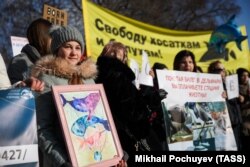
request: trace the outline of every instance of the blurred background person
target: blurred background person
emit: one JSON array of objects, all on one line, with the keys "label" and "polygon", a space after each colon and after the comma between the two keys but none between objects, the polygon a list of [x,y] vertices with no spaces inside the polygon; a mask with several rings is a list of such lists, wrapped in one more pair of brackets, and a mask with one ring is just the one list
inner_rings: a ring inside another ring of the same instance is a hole
[{"label": "blurred background person", "polygon": [[242,132],[241,134],[242,128],[242,121],[240,108],[238,100],[238,98],[228,99],[226,93],[226,86],[225,82],[226,76],[226,71],[222,62],[218,60],[217,60],[210,63],[208,69],[208,73],[215,74],[220,74],[222,78],[223,86],[225,92],[223,95],[223,97],[225,97],[226,102],[230,119],[231,120],[231,124],[234,134],[238,150],[238,151],[242,150]]},{"label": "blurred background person", "polygon": [[168,150],[168,147],[165,127],[162,106],[161,101],[165,98],[167,97],[167,93],[164,89],[159,89],[158,80],[156,70],[161,70],[168,69],[166,65],[161,63],[156,62],[152,67],[152,68],[149,73],[152,76],[153,80],[153,86],[142,85],[141,83],[139,92],[140,91],[145,101],[150,112],[149,121],[153,129],[156,133],[157,134],[162,146],[162,150],[164,151]]},{"label": "blurred background person", "polygon": [[5,64],[3,60],[2,56],[0,56],[0,79],[1,77],[0,84],[0,89],[9,89],[17,87],[30,87],[31,89],[31,90],[39,92],[43,90],[44,88],[44,82],[41,81],[33,77],[30,77],[23,81],[19,81],[11,85],[7,72]]},{"label": "blurred background person", "polygon": [[7,70],[9,78],[12,84],[16,83],[17,81],[21,81],[26,79],[30,77],[31,75],[31,69],[34,64],[38,60],[43,56],[51,53],[50,45],[51,39],[50,35],[49,34],[49,29],[51,28],[52,24],[48,21],[42,18],[41,18],[34,20],[29,26],[26,33],[27,38],[29,43],[25,45],[22,49],[20,54],[15,56],[12,58]]},{"label": "blurred background person", "polygon": [[243,68],[238,68],[237,70],[239,85],[239,92],[240,96],[239,98],[241,111],[242,121],[242,126],[243,135],[242,139],[243,141],[242,146],[243,144],[242,150],[244,150],[249,151],[250,149],[249,140],[250,142],[250,95],[249,76],[249,72],[247,69]]},{"label": "blurred background person", "polygon": [[[104,87],[110,107],[117,130],[118,134],[123,150],[127,152],[129,156],[134,154],[135,151],[149,151],[160,150],[160,143],[157,136],[151,128],[148,121],[149,111],[145,102],[140,92],[133,83],[135,79],[134,72],[130,68],[127,63],[128,60],[126,47],[120,42],[112,41],[105,45],[102,51],[97,60],[97,64],[99,73],[96,79],[96,83],[102,83]],[[130,164],[130,157],[128,160],[128,167]]]}]

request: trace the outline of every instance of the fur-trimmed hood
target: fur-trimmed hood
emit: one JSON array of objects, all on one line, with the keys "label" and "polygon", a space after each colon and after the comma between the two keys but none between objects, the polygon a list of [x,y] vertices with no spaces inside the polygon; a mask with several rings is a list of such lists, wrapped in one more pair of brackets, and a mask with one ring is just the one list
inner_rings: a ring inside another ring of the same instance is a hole
[{"label": "fur-trimmed hood", "polygon": [[44,74],[52,75],[63,78],[70,79],[72,78],[73,74],[77,74],[78,76],[84,78],[82,79],[87,79],[96,78],[97,74],[98,73],[96,64],[90,59],[89,58],[84,61],[79,65],[73,66],[70,64],[64,59],[60,57],[56,57],[52,55],[42,57],[40,60],[39,59],[36,63],[33,69],[32,70],[32,76],[37,77],[41,76],[40,75],[46,73]]}]

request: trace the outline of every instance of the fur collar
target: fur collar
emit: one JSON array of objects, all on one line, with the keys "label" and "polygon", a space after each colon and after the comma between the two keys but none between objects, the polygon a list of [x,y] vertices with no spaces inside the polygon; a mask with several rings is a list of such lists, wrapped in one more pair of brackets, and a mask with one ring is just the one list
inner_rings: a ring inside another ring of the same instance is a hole
[{"label": "fur collar", "polygon": [[84,61],[79,65],[73,66],[68,63],[65,59],[58,57],[56,57],[52,55],[42,57],[40,60],[38,60],[35,66],[32,70],[32,76],[37,77],[44,73],[51,75],[55,75],[55,76],[64,78],[69,79],[71,79],[74,73],[75,74],[76,74],[84,79],[86,79],[95,78],[97,74],[97,67],[95,63],[90,59],[89,58]]},{"label": "fur collar", "polygon": [[123,63],[119,60],[117,58],[106,56],[99,56],[97,60],[97,64],[99,71],[99,76],[97,77],[103,77],[105,78],[110,75],[107,75],[111,73],[117,73],[115,74],[121,73],[126,76],[126,78],[130,79],[131,81],[135,80],[135,75],[134,73],[129,66]]}]

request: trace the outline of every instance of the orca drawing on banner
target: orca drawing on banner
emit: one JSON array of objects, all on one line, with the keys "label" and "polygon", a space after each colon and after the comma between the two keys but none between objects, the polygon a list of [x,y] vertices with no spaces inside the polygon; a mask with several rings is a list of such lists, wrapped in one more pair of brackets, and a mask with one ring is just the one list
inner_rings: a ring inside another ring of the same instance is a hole
[{"label": "orca drawing on banner", "polygon": [[208,43],[206,43],[208,49],[206,53],[201,57],[200,62],[203,62],[214,59],[221,59],[221,58],[227,61],[229,60],[229,56],[230,56],[235,59],[236,59],[236,55],[234,51],[226,48],[227,43],[231,42],[235,42],[237,47],[241,52],[242,50],[241,44],[246,38],[247,40],[247,36],[243,36],[240,30],[240,27],[233,23],[234,19],[235,19],[235,15],[233,15],[226,23],[216,28],[212,33],[210,39]]}]

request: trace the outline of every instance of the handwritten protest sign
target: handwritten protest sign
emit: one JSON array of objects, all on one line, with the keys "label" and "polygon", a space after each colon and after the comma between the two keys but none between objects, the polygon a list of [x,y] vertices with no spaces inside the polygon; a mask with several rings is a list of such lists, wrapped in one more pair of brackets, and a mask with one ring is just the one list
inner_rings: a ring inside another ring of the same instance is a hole
[{"label": "handwritten protest sign", "polygon": [[221,76],[217,74],[210,74],[186,72],[162,70],[157,70],[158,81],[160,88],[166,90],[168,94],[167,98],[162,101],[166,131],[167,135],[167,141],[169,145],[169,150],[178,150],[201,151],[226,150],[237,150],[237,148],[225,100],[222,96],[223,88]]},{"label": "handwritten protest sign", "polygon": [[226,83],[227,95],[228,99],[231,99],[239,97],[239,89],[238,76],[237,74],[233,74],[235,75],[226,76]]}]

